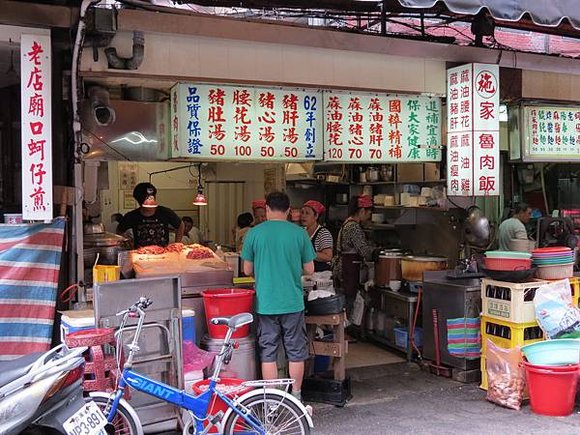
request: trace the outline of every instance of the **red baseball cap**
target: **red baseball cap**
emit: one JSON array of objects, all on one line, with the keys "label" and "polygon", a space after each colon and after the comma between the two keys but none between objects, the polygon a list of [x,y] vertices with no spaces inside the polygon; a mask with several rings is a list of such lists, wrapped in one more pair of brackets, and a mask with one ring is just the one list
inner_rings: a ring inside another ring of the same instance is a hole
[{"label": "red baseball cap", "polygon": [[372,208],[373,206],[373,200],[370,196],[366,195],[362,195],[358,197],[357,204],[359,208]]},{"label": "red baseball cap", "polygon": [[266,209],[266,201],[264,200],[254,200],[252,203],[252,209],[262,208]]},{"label": "red baseball cap", "polygon": [[313,200],[310,200],[305,203],[304,203],[303,207],[309,207],[313,209],[319,216],[325,213],[325,209],[324,205],[317,201]]}]

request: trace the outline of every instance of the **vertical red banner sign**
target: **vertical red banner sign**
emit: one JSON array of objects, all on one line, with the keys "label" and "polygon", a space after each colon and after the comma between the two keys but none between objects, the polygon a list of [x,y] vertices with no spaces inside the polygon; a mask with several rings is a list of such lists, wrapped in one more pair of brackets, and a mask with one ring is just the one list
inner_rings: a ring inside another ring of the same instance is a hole
[{"label": "vertical red banner sign", "polygon": [[49,35],[21,35],[21,120],[22,194],[23,220],[49,220],[53,218],[52,154],[51,86],[51,39]]}]

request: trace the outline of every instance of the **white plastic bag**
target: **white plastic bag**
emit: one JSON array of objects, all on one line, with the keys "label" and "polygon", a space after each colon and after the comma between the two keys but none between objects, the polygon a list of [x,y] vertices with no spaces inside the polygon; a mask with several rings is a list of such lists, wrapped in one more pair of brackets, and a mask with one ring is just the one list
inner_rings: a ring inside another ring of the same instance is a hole
[{"label": "white plastic bag", "polygon": [[360,292],[358,292],[354,302],[350,320],[353,325],[359,326],[361,325],[364,312],[364,298]]},{"label": "white plastic bag", "polygon": [[536,317],[540,326],[544,332],[546,338],[550,339],[559,338],[576,338],[580,337],[580,310],[572,304],[570,285],[568,279],[544,284],[537,289],[534,302]]}]

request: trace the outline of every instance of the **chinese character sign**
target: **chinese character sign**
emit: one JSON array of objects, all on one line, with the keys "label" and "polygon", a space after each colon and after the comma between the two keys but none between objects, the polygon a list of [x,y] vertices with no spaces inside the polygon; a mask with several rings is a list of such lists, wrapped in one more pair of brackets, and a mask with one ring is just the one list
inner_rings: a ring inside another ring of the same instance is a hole
[{"label": "chinese character sign", "polygon": [[189,157],[207,160],[233,159],[254,160],[322,160],[322,92],[288,89],[271,89],[217,85],[177,84],[172,90],[171,96],[172,126],[172,157]]},{"label": "chinese character sign", "polygon": [[495,65],[467,64],[447,70],[447,105],[448,123],[447,146],[447,166],[448,192],[450,196],[476,196],[499,195],[499,67]]},{"label": "chinese character sign", "polygon": [[552,106],[524,106],[525,133],[524,138],[524,160],[556,161],[560,160],[571,161],[580,161],[580,108]]},{"label": "chinese character sign", "polygon": [[328,92],[324,91],[324,116],[325,160],[329,161],[368,162],[414,162],[441,161],[440,145],[440,130],[441,108],[440,99],[420,96],[406,96],[379,94]]},{"label": "chinese character sign", "polygon": [[21,144],[22,164],[22,192],[23,218],[27,220],[50,220],[53,216],[52,156],[51,90],[51,41],[49,35],[21,35],[21,122],[22,140]]}]

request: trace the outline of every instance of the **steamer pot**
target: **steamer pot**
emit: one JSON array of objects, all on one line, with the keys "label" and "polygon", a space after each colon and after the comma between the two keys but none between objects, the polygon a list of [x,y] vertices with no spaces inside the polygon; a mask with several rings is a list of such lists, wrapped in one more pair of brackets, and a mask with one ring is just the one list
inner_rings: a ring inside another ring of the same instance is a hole
[{"label": "steamer pot", "polygon": [[413,256],[405,256],[401,260],[402,279],[415,282],[419,281],[423,281],[423,272],[428,271],[434,271],[445,270],[447,267],[447,258],[443,257]]}]

